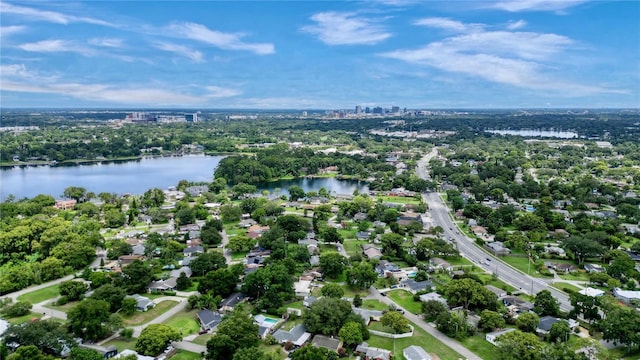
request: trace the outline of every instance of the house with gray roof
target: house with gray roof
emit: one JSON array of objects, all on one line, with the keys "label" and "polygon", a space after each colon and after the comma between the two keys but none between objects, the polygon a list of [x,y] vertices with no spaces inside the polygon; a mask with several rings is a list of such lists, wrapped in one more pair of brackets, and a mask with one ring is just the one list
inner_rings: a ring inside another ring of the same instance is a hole
[{"label": "house with gray roof", "polygon": [[305,327],[301,324],[294,326],[291,330],[287,331],[280,329],[274,332],[273,335],[276,340],[282,344],[290,341],[296,346],[301,346],[311,338],[311,333],[307,332]]},{"label": "house with gray roof", "polygon": [[384,349],[377,348],[369,346],[367,342],[363,342],[357,346],[355,350],[356,354],[364,355],[364,359],[375,360],[391,360],[391,351]]},{"label": "house with gray roof", "polygon": [[337,352],[341,345],[341,341],[339,339],[318,334],[313,337],[311,344],[314,346],[328,349]]},{"label": "house with gray roof", "polygon": [[200,254],[204,253],[204,248],[201,246],[195,246],[191,247],[188,247],[183,250],[183,255],[186,257],[197,256]]},{"label": "house with gray roof", "polygon": [[215,329],[222,320],[222,315],[217,312],[212,311],[207,309],[201,309],[196,315],[197,318],[203,330],[210,330]]},{"label": "house with gray roof", "polygon": [[496,287],[492,285],[485,285],[484,287],[486,288],[495,294],[499,298],[507,295],[507,291]]},{"label": "house with gray roof", "polygon": [[368,309],[360,308],[356,307],[352,307],[353,312],[358,315],[359,315],[364,319],[366,324],[368,325],[370,321],[380,321],[381,318],[384,314],[384,312],[380,310]]},{"label": "house with gray roof", "polygon": [[171,271],[170,276],[170,277],[174,277],[178,278],[182,272],[183,273],[188,277],[188,278],[192,276],[192,270],[187,266],[182,266],[181,268],[177,269]]},{"label": "house with gray roof", "polygon": [[432,360],[432,358],[422,347],[414,345],[408,347],[403,350],[403,355],[405,359],[406,360]]},{"label": "house with gray roof", "polygon": [[138,294],[133,294],[135,295],[128,295],[124,297],[128,298],[132,298],[136,300],[136,310],[139,311],[143,312],[147,311],[155,306],[155,303],[150,299],[146,297],[142,296]]},{"label": "house with gray roof", "polygon": [[513,331],[517,329],[514,328],[507,328],[488,333],[485,335],[485,339],[490,343],[498,347],[497,338],[505,334]]},{"label": "house with gray roof", "polygon": [[435,288],[434,284],[430,281],[428,280],[418,281],[420,282],[413,280],[415,279],[408,279],[403,282],[403,283],[406,288],[412,293],[414,294],[420,291],[426,290],[428,289]]}]

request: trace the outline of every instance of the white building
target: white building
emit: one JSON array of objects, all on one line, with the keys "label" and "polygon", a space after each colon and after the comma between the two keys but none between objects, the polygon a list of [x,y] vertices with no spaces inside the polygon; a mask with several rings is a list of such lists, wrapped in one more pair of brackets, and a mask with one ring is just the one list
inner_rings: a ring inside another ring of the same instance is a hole
[{"label": "white building", "polygon": [[588,287],[579,291],[580,294],[585,295],[592,297],[595,297],[604,295],[605,292],[599,289],[591,288],[592,287]]},{"label": "white building", "polygon": [[497,341],[498,337],[513,331],[516,329],[514,328],[507,328],[505,329],[504,329],[492,332],[486,334],[485,339],[492,344],[496,346],[498,346]]}]

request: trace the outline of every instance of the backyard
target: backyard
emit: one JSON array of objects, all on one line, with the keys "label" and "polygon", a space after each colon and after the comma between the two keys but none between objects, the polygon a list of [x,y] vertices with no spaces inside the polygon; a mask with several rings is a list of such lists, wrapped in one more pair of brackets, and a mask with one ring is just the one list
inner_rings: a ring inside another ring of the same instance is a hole
[{"label": "backyard", "polygon": [[413,294],[405,290],[401,289],[393,290],[387,292],[388,297],[403,308],[408,311],[414,314],[420,314],[422,311],[421,302],[413,300]]},{"label": "backyard", "polygon": [[193,334],[199,332],[200,326],[196,320],[196,311],[192,310],[190,311],[182,311],[174,315],[167,320],[165,324],[181,332],[182,336]]},{"label": "backyard", "polygon": [[123,321],[125,325],[130,326],[135,326],[144,324],[159,316],[178,304],[176,301],[162,301],[155,306],[151,309],[145,312],[141,312],[137,311],[132,315],[123,317]]},{"label": "backyard", "polygon": [[26,301],[32,304],[37,304],[49,299],[52,299],[60,295],[59,289],[59,285],[54,285],[44,288],[31,292],[21,295],[18,298],[19,301]]}]

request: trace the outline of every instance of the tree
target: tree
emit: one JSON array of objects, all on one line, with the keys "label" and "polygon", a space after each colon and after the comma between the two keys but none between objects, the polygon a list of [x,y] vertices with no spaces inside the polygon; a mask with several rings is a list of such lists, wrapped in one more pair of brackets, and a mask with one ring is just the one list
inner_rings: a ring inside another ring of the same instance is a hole
[{"label": "tree", "polygon": [[104,213],[105,226],[111,228],[117,228],[122,226],[125,224],[126,218],[125,214],[121,211],[117,209],[112,208]]},{"label": "tree", "polygon": [[14,304],[6,306],[3,311],[6,316],[11,318],[16,317],[23,316],[28,314],[32,308],[32,303],[25,301],[19,301]]},{"label": "tree", "polygon": [[107,284],[111,282],[111,278],[108,274],[108,273],[101,271],[95,271],[90,273],[92,274],[89,276],[89,280],[91,283],[91,288],[95,289],[105,284]]},{"label": "tree", "polygon": [[371,263],[364,261],[360,261],[362,262],[354,264],[351,268],[347,269],[346,273],[347,283],[353,286],[363,289],[367,289],[377,280],[378,276],[376,272]]},{"label": "tree", "polygon": [[389,311],[382,316],[381,321],[382,325],[391,328],[396,334],[405,333],[410,331],[409,323],[407,319],[399,312],[395,311]]},{"label": "tree", "polygon": [[192,208],[191,208],[187,206],[176,211],[175,216],[174,215],[177,225],[181,226],[189,224],[192,224],[195,220],[195,213]]},{"label": "tree", "polygon": [[230,238],[228,243],[225,247],[233,252],[237,252],[248,251],[256,244],[256,240],[250,238],[246,236],[239,235]]},{"label": "tree", "polygon": [[402,257],[404,254],[404,249],[403,247],[404,239],[401,235],[393,233],[386,233],[381,236],[382,249],[382,253],[390,257]]},{"label": "tree", "polygon": [[292,360],[337,360],[339,355],[335,352],[325,348],[317,347],[311,345],[307,345],[291,353],[289,357]]},{"label": "tree", "polygon": [[604,252],[604,248],[597,242],[584,237],[572,236],[563,242],[566,249],[570,250],[575,256],[578,261],[579,265],[583,263],[586,258],[600,256]]},{"label": "tree", "polygon": [[565,342],[569,340],[571,330],[567,321],[562,320],[552,324],[551,328],[549,332],[549,340],[552,342]]},{"label": "tree", "polygon": [[527,312],[519,315],[516,321],[516,325],[520,330],[524,332],[535,333],[536,330],[540,322],[540,318],[535,313]]},{"label": "tree", "polygon": [[575,292],[570,294],[569,298],[573,307],[572,314],[578,315],[582,314],[583,317],[590,322],[593,320],[599,320],[600,316],[599,312],[600,298],[604,297],[594,297]]},{"label": "tree", "polygon": [[305,194],[304,190],[300,187],[295,185],[291,185],[288,189],[290,195],[289,197],[290,201],[296,201],[301,198],[302,198],[306,195]]},{"label": "tree", "polygon": [[359,294],[356,294],[353,299],[353,303],[352,301],[354,307],[358,307],[362,306],[363,301]]},{"label": "tree", "polygon": [[454,306],[458,306],[462,305],[465,309],[474,308],[495,310],[497,306],[497,296],[473,279],[466,278],[464,279],[454,280],[449,283],[445,291],[445,297],[449,305]]},{"label": "tree", "polygon": [[361,331],[360,326],[357,322],[346,322],[341,328],[338,333],[339,337],[343,342],[347,346],[354,347],[359,344],[362,343],[363,339]]},{"label": "tree", "polygon": [[421,304],[421,309],[424,316],[425,320],[432,321],[436,319],[440,314],[444,312],[448,312],[447,308],[442,302],[435,300],[429,300]]},{"label": "tree", "polygon": [[78,281],[69,280],[64,282],[60,284],[60,295],[66,296],[69,301],[80,300],[89,289],[88,285],[82,282]]},{"label": "tree", "polygon": [[633,259],[625,252],[621,250],[612,250],[607,254],[609,258],[611,258],[610,264],[607,269],[607,273],[612,277],[618,279],[623,279],[631,274],[634,270],[635,263]]},{"label": "tree", "polygon": [[8,356],[7,355],[7,360],[52,360],[53,358],[45,355],[34,345],[22,345],[14,352]]},{"label": "tree", "polygon": [[84,202],[86,199],[86,189],[82,187],[71,186],[66,188],[65,187],[63,194],[66,198],[70,198],[75,200],[78,202]]},{"label": "tree", "polygon": [[143,355],[157,356],[159,354],[173,341],[180,341],[182,338],[180,332],[165,324],[152,324],[143,329],[135,344],[135,350],[139,353]]},{"label": "tree", "polygon": [[209,252],[199,255],[198,257],[191,261],[189,265],[195,275],[204,276],[208,272],[223,268],[227,266],[225,257],[221,254],[217,252]]},{"label": "tree", "polygon": [[267,354],[258,348],[252,347],[250,348],[241,348],[236,351],[233,356],[232,360],[275,360],[279,359],[274,352]]},{"label": "tree", "polygon": [[222,236],[218,230],[212,227],[207,227],[205,223],[200,232],[200,238],[204,244],[212,246],[216,246],[222,243]]},{"label": "tree", "polygon": [[328,283],[321,288],[321,294],[326,297],[338,298],[339,299],[343,297],[344,295],[344,291],[340,285],[338,284],[332,283]]},{"label": "tree", "polygon": [[163,205],[165,198],[165,194],[161,189],[157,188],[153,188],[148,190],[143,194],[141,203],[144,207],[149,209],[155,207],[159,207]]},{"label": "tree", "polygon": [[338,252],[329,252],[321,254],[320,259],[320,265],[325,275],[331,278],[336,278],[341,275],[345,268],[346,267],[347,259]]},{"label": "tree", "polygon": [[352,311],[350,303],[343,300],[332,298],[321,298],[310,305],[312,306],[303,313],[303,322],[308,331],[314,333],[321,333],[325,335],[337,335],[344,324],[347,317]]},{"label": "tree", "polygon": [[558,316],[560,312],[559,302],[555,299],[549,290],[541,290],[536,296],[534,303],[534,311],[540,316]]},{"label": "tree", "polygon": [[630,352],[632,346],[640,344],[640,313],[632,309],[626,309],[615,307],[612,310],[607,312],[605,318],[598,323],[599,328],[602,330],[603,335],[603,339],[611,341],[616,345],[619,343],[627,346],[627,352]]},{"label": "tree", "polygon": [[482,331],[486,332],[490,332],[499,329],[503,328],[506,324],[506,322],[502,315],[496,312],[489,310],[483,310],[480,315],[480,320],[478,326]]},{"label": "tree", "polygon": [[183,291],[189,288],[192,284],[192,280],[189,277],[188,278],[184,272],[181,272],[179,276],[176,280],[176,289],[179,291]]},{"label": "tree", "polygon": [[344,241],[343,237],[342,236],[335,227],[328,226],[320,233],[321,237],[325,242],[334,243],[343,243]]},{"label": "tree", "polygon": [[104,360],[104,357],[99,353],[96,350],[78,347],[71,348],[70,356],[70,360]]},{"label": "tree", "polygon": [[207,293],[211,291],[213,296],[219,295],[223,298],[225,298],[235,290],[237,278],[228,268],[223,268],[207,273],[204,278],[201,279],[198,286],[198,291],[201,293]]},{"label": "tree", "polygon": [[[20,344],[21,348],[31,346],[36,346],[38,350],[46,354],[58,356],[61,352],[64,345],[73,346],[74,341],[71,335],[67,333],[65,326],[55,319],[50,319],[31,322],[26,322],[20,326],[10,326],[3,335],[4,339],[3,343],[5,344],[14,342]],[[25,360],[32,360],[28,356]]]},{"label": "tree", "polygon": [[258,346],[260,339],[258,332],[258,326],[254,324],[252,318],[245,311],[235,310],[234,312],[226,316],[218,326],[216,334],[207,342],[207,359],[221,360],[226,359],[231,359],[237,350],[243,348],[252,348]]},{"label": "tree", "polygon": [[104,324],[108,322],[110,315],[110,304],[103,300],[87,299],[82,301],[68,312],[67,316],[71,330],[74,334],[86,340],[96,340],[105,337],[108,331]]},{"label": "tree", "polygon": [[123,299],[121,308],[121,312],[125,315],[131,315],[135,313],[137,306],[137,300],[131,297],[127,297]]},{"label": "tree", "polygon": [[498,348],[498,357],[502,360],[511,360],[515,359],[524,360],[541,360],[541,350],[543,346],[542,342],[538,338],[535,334],[526,333],[516,330],[503,335],[497,338]]},{"label": "tree", "polygon": [[125,290],[119,287],[110,284],[106,284],[95,290],[91,296],[91,299],[98,300],[103,300],[110,304],[110,311],[115,312],[122,307],[122,304],[126,294]]},{"label": "tree", "polygon": [[223,222],[228,223],[240,220],[242,212],[239,206],[231,204],[225,204],[220,207],[219,213],[221,218]]},{"label": "tree", "polygon": [[272,263],[246,276],[242,289],[244,293],[257,299],[256,307],[260,309],[269,309],[274,310],[280,307],[284,302],[293,298],[295,294],[293,287],[293,278],[289,269],[283,263]]}]

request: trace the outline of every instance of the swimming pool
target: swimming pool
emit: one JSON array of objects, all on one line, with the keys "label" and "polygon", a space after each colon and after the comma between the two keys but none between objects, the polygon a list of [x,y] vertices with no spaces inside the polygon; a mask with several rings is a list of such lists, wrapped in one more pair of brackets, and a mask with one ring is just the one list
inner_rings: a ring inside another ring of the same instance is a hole
[{"label": "swimming pool", "polygon": [[278,320],[270,318],[264,318],[263,321],[264,323],[268,323],[275,324],[279,321]]}]

